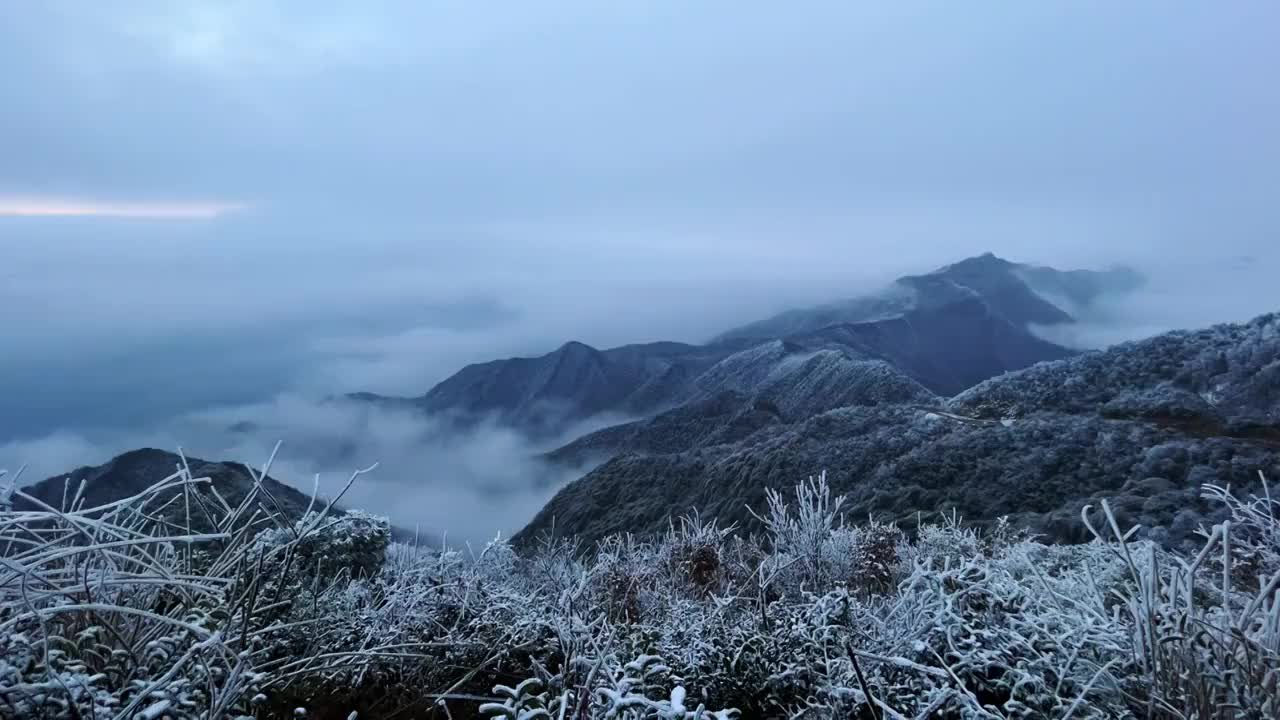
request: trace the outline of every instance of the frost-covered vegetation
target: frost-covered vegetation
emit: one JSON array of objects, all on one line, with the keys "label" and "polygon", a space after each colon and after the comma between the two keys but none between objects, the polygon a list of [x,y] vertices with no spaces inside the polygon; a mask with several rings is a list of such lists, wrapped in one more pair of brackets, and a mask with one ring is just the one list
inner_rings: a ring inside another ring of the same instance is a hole
[{"label": "frost-covered vegetation", "polygon": [[[1095,541],[1075,546],[1043,545],[1000,522],[983,534],[947,517],[908,527],[848,524],[824,477],[802,482],[792,495],[772,492],[755,512],[762,534],[747,537],[694,515],[654,537],[613,536],[590,548],[547,536],[522,556],[502,541],[469,550],[435,550],[392,542],[386,521],[356,511],[333,517],[321,501],[290,523],[256,492],[232,507],[205,481],[181,466],[138,495],[89,509],[71,487],[65,506],[3,512],[0,526],[0,716],[26,718],[449,717],[562,718],[929,718],[1268,718],[1280,715],[1280,526],[1270,494],[1242,499],[1211,485],[1204,494],[1225,508],[1228,520],[1204,530],[1203,548],[1192,556],[1177,556],[1132,535],[1105,503],[1081,514]],[[209,533],[193,534],[156,506],[159,499],[213,519]]]},{"label": "frost-covered vegetation", "polygon": [[1280,313],[1269,313],[1245,323],[1217,325],[1199,330],[1171,332],[1058,362],[1040,364],[1010,376],[992,378],[969,389],[948,401],[952,410],[985,417],[1022,416],[1042,411],[1092,412],[1101,407],[1108,414],[1125,417],[1168,417],[1172,419],[1199,419],[1204,426],[1223,425],[1227,430],[1240,431],[1259,426],[1273,430],[1280,419],[1277,412],[1280,390]]}]

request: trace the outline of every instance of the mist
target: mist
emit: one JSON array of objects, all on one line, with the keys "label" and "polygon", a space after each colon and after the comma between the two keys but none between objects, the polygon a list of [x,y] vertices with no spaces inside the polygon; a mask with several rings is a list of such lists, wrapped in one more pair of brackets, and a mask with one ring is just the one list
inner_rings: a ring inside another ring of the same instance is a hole
[{"label": "mist", "polygon": [[39,438],[0,443],[0,457],[24,463],[23,481],[35,481],[80,467],[102,464],[123,450],[145,447],[184,452],[188,457],[247,464],[259,470],[275,452],[269,474],[308,493],[317,489],[322,497],[333,498],[343,492],[351,472],[377,464],[376,468],[349,487],[340,504],[383,515],[403,530],[420,531],[423,538],[443,538],[452,543],[482,543],[497,536],[511,536],[564,483],[580,475],[585,468],[550,466],[537,456],[581,434],[628,418],[601,417],[569,429],[564,436],[534,443],[515,431],[487,421],[460,431],[444,418],[428,418],[419,413],[342,400],[321,401],[299,395],[279,395],[266,402],[242,406],[213,408],[174,417],[162,425],[121,431],[100,428],[61,430]]},{"label": "mist", "polygon": [[1280,252],[1268,248],[1249,254],[1224,254],[1212,249],[1196,249],[1174,257],[1146,257],[1141,268],[1145,283],[1137,291],[1107,296],[1088,306],[1075,305],[1061,298],[1048,297],[1075,317],[1078,322],[1032,329],[1044,339],[1081,350],[1098,349],[1175,330],[1204,328],[1214,324],[1245,321],[1263,313],[1280,311],[1280,287],[1275,282],[1280,263]]},{"label": "mist", "polygon": [[[492,424],[460,437],[425,418],[322,401],[351,391],[415,397],[469,363],[546,353],[573,339],[599,347],[658,340],[694,342],[782,310],[840,300],[981,252],[1062,269],[1130,264],[1149,278],[1141,292],[1076,312],[1081,324],[1039,330],[1049,339],[1081,349],[1280,310],[1280,221],[1273,202],[1280,187],[1280,90],[1264,79],[1280,62],[1273,36],[1280,8],[1262,1],[1174,9],[1157,2],[982,7],[932,1],[879,7],[833,2],[751,7],[732,2],[607,4],[566,0],[486,11],[460,4],[156,1],[88,5],[54,0],[0,5],[0,93],[5,99],[0,149],[0,462],[36,480],[143,445],[256,464],[283,440],[277,474],[307,489],[317,471],[326,487],[361,464],[383,463],[348,502],[472,539],[518,527],[557,483],[528,459],[545,449]],[[227,430],[248,419],[253,433]]]}]

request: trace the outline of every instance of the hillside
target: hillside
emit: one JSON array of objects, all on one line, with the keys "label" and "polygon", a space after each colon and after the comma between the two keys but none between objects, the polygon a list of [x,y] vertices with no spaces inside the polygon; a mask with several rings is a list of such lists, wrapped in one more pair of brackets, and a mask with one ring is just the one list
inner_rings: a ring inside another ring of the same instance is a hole
[{"label": "hillside", "polygon": [[842,323],[788,338],[806,347],[845,349],[889,363],[937,394],[953,395],[977,383],[1009,371],[1021,369],[1042,361],[1071,357],[1074,352],[1040,338],[996,312],[981,296],[965,293],[945,303],[914,308],[897,317],[858,323]]},{"label": "hillside", "polygon": [[[1200,485],[1213,480],[1243,490],[1256,486],[1258,471],[1280,472],[1280,345],[1275,314],[1246,323],[1174,333],[1025,369],[989,380],[946,403],[945,410],[916,401],[838,408],[800,419],[778,415],[741,436],[708,442],[758,400],[746,395],[715,413],[677,425],[664,417],[587,437],[580,444],[614,442],[620,454],[561,490],[514,540],[523,545],[548,529],[594,541],[610,533],[660,531],[670,518],[698,509],[702,515],[755,528],[757,522],[745,509],[762,503],[768,490],[787,487],[796,478],[825,471],[834,491],[849,495],[846,507],[852,517],[872,516],[912,525],[917,514],[954,511],[981,527],[1004,515],[1054,541],[1084,541],[1078,517],[1081,506],[1108,495],[1124,519],[1145,525],[1153,537],[1172,545],[1188,543],[1209,510],[1199,498]],[[690,438],[684,445],[654,442],[665,436]],[[579,457],[584,448],[570,445],[558,457]]]},{"label": "hillside", "polygon": [[1264,432],[1280,428],[1280,324],[1276,314],[1267,314],[1246,323],[1220,325],[1196,331],[1176,331],[1143,341],[1122,344],[1101,352],[1088,353],[1064,362],[1037,366],[1007,377],[984,382],[954,397],[948,404],[954,411],[985,417],[1021,416],[1039,409],[1073,413],[1100,410],[1109,416],[1197,420],[1208,426]]},{"label": "hillside", "polygon": [[764,428],[787,425],[839,407],[910,404],[930,406],[939,405],[942,400],[886,362],[853,359],[843,352],[831,350],[813,352],[787,348],[780,340],[731,357],[701,378],[702,393],[697,399],[648,419],[611,427],[588,434],[546,455],[551,461],[580,467],[622,453],[664,454],[745,441]]}]

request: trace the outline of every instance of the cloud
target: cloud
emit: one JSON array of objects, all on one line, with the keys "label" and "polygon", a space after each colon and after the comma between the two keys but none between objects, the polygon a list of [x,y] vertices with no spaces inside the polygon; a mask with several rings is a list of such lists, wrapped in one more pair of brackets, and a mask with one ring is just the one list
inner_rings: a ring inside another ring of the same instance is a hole
[{"label": "cloud", "polygon": [[104,459],[102,448],[79,434],[69,431],[59,431],[45,436],[29,440],[11,441],[0,444],[0,467],[9,471],[3,480],[4,484],[16,480],[22,484],[37,482],[51,476],[77,468],[101,463]]},{"label": "cloud", "polygon": [[101,464],[125,449],[152,447],[174,451],[181,447],[190,456],[208,460],[243,462],[259,468],[278,441],[283,444],[270,474],[309,493],[317,474],[322,495],[336,496],[353,470],[378,462],[376,471],[363,477],[348,491],[343,504],[389,516],[398,526],[436,535],[447,533],[456,542],[480,542],[518,531],[560,486],[577,475],[577,470],[545,466],[536,456],[564,439],[534,445],[517,432],[488,423],[459,432],[442,421],[407,412],[350,402],[324,402],[288,394],[245,406],[214,408],[176,416],[151,427],[122,430],[102,428],[59,431],[44,437],[0,444],[0,465],[14,471],[25,463],[24,482],[34,482],[81,466]]},{"label": "cloud", "polygon": [[817,1],[800,8],[732,3],[649,3],[639,6],[560,1],[493,12],[463,5],[395,1],[356,5],[298,0],[270,3],[187,0],[90,7],[58,0],[1,9],[0,53],[7,75],[4,185],[25,188],[242,198],[300,209],[475,220],[584,215],[695,216],[765,208],[793,214],[900,202],[921,213],[943,204],[974,202],[1148,216],[1226,203],[1261,209],[1275,178],[1277,93],[1254,79],[1277,60],[1266,29],[1275,25],[1277,9],[1260,2],[1169,11],[1159,3],[1077,4],[1068,9],[1032,4],[987,13],[941,1],[893,7]]},{"label": "cloud", "polygon": [[1088,307],[1070,307],[1077,323],[1032,328],[1038,335],[1053,342],[1080,349],[1094,349],[1181,329],[1197,329],[1220,323],[1243,322],[1263,313],[1280,311],[1280,286],[1274,281],[1280,262],[1280,252],[1269,248],[1253,254],[1235,256],[1218,252],[1216,248],[1187,249],[1178,256],[1146,258],[1143,271],[1147,279],[1142,287],[1131,293],[1109,296]]},{"label": "cloud", "polygon": [[48,197],[7,197],[0,194],[0,216],[27,217],[96,217],[150,219],[213,219],[228,213],[246,209],[243,204],[198,202],[181,203],[165,202],[156,203],[140,202],[127,202]]}]

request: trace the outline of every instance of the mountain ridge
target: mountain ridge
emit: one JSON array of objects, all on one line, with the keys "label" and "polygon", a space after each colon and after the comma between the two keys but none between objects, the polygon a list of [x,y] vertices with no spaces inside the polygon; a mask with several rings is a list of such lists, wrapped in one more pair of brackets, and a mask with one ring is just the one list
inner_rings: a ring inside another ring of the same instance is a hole
[{"label": "mountain ridge", "polygon": [[[1280,314],[1266,314],[1247,322],[1172,333],[1037,365],[985,381],[967,392],[931,405],[912,402],[835,408],[804,418],[763,423],[744,437],[719,444],[691,442],[667,452],[651,452],[652,438],[674,433],[662,426],[664,415],[614,436],[595,434],[619,443],[619,452],[561,490],[514,539],[519,546],[552,529],[591,542],[613,532],[661,532],[671,517],[692,512],[751,530],[757,522],[745,509],[761,505],[766,489],[785,491],[799,479],[825,470],[834,490],[847,495],[849,514],[910,524],[917,513],[956,511],[980,527],[1003,515],[1053,541],[1087,541],[1078,520],[1081,507],[1107,496],[1126,523],[1140,523],[1153,538],[1171,545],[1192,543],[1199,523],[1214,520],[1198,492],[1210,480],[1244,491],[1258,486],[1258,471],[1280,476]],[[751,400],[744,395],[691,427],[675,428],[685,438],[709,438]],[[568,458],[581,449],[571,445],[556,452]]]},{"label": "mountain ridge", "polygon": [[863,359],[888,361],[937,394],[952,395],[988,378],[1046,360],[1056,360],[1078,352],[1037,337],[1028,326],[1071,322],[1072,315],[1040,296],[1022,276],[1026,274],[1073,297],[1090,300],[1107,291],[1121,291],[1128,287],[1105,271],[1063,271],[1011,262],[989,253],[947,265],[929,273],[901,277],[885,291],[815,308],[795,310],[723,333],[702,345],[664,341],[633,344],[602,350],[578,341],[568,341],[544,356],[507,358],[469,365],[416,398],[393,398],[356,392],[347,397],[449,417],[464,424],[491,418],[536,437],[554,437],[575,424],[598,414],[649,416],[699,397],[702,376],[736,354],[777,340],[792,344],[796,351],[838,349]]}]

